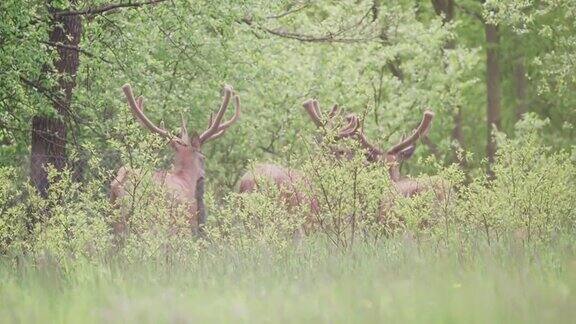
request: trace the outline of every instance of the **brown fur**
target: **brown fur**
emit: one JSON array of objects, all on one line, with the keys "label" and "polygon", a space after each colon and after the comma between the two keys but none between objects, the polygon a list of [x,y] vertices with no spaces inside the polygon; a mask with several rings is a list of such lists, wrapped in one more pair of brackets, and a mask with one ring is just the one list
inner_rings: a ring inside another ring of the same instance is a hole
[{"label": "brown fur", "polygon": [[[319,212],[318,200],[313,196],[309,196],[299,188],[303,185],[309,185],[309,183],[300,172],[273,164],[257,164],[250,170],[245,173],[240,180],[239,185],[239,193],[250,193],[259,189],[259,181],[271,181],[278,189],[282,200],[290,210],[308,203],[312,215]],[[311,225],[313,217],[309,215],[307,222],[307,228]]]},{"label": "brown fur", "polygon": [[[319,204],[317,198],[313,195],[308,195],[301,190],[300,186],[304,185],[309,187],[311,184],[307,178],[298,171],[286,168],[277,165],[264,163],[255,165],[252,169],[246,172],[240,180],[239,185],[239,193],[248,193],[253,192],[258,189],[258,181],[268,181],[274,184],[279,190],[282,201],[290,209],[307,204],[311,210],[306,221],[306,228],[312,226],[315,218],[314,215],[319,213]],[[312,121],[317,127],[325,130],[326,127],[336,127],[335,123],[340,112],[340,108],[336,105],[330,110],[325,119],[322,114],[318,101],[310,99],[303,103],[303,107]],[[339,129],[336,136],[340,139],[348,138],[354,135],[360,125],[357,117],[353,115],[346,116],[347,123]],[[349,150],[332,147],[331,149],[336,159],[353,157]]]},{"label": "brown fur", "polygon": [[[404,218],[397,215],[395,218],[393,211],[396,201],[400,197],[411,198],[429,192],[434,192],[434,204],[437,208],[443,203],[449,200],[452,194],[452,185],[447,181],[438,177],[434,177],[413,179],[405,177],[392,182],[394,188],[393,192],[389,193],[384,197],[380,206],[380,213],[379,218],[384,222],[394,222],[394,218],[404,223]],[[426,227],[430,226],[430,220],[425,219],[418,225],[421,227]]]},{"label": "brown fur", "polygon": [[[162,186],[167,192],[166,200],[175,201],[174,208],[178,208],[182,205],[185,205],[188,212],[188,221],[192,229],[197,230],[199,223],[199,217],[196,193],[197,183],[204,178],[203,156],[199,150],[199,141],[192,139],[192,143],[188,145],[184,145],[172,143],[175,152],[175,156],[173,166],[170,171],[159,170],[154,172],[152,176],[152,181],[158,185]],[[127,212],[121,202],[122,198],[127,194],[125,188],[130,186],[130,182],[134,180],[139,176],[137,170],[131,170],[124,166],[119,169],[116,178],[110,183],[110,199],[112,203],[118,205],[121,209],[121,218],[113,224],[115,234],[119,235],[125,232],[127,223]]]}]

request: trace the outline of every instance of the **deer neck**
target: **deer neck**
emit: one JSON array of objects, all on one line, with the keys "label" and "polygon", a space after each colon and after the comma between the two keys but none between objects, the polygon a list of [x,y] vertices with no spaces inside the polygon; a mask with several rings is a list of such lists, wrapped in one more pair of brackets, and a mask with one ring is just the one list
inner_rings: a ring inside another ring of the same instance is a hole
[{"label": "deer neck", "polygon": [[196,179],[198,179],[198,175],[202,172],[199,168],[199,166],[195,164],[192,158],[189,154],[177,154],[174,161],[173,166],[172,173],[176,175],[185,181],[191,184],[195,185]]}]

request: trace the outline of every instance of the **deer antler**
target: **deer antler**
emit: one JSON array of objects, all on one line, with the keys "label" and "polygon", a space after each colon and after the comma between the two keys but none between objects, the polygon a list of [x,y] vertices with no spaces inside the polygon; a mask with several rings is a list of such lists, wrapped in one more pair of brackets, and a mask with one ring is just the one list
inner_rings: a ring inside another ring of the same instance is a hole
[{"label": "deer antler", "polygon": [[333,120],[336,116],[340,115],[341,111],[338,105],[336,103],[332,108],[328,115],[329,120]]},{"label": "deer antler", "polygon": [[[374,161],[378,160],[378,156],[382,155],[384,152],[375,145],[370,143],[367,139],[364,133],[363,129],[358,126],[351,135],[355,135],[362,148],[364,148],[368,153],[368,160],[370,161]],[[355,115],[351,115],[358,120],[360,119]]]},{"label": "deer antler", "polygon": [[[356,134],[360,125],[359,120],[357,116],[353,114],[350,114],[346,116],[346,118],[348,124],[341,129],[338,133],[338,137],[341,138],[347,138],[352,136]],[[338,106],[334,106],[335,108]]]},{"label": "deer antler", "polygon": [[[225,85],[223,91],[224,93],[223,100],[219,109],[215,116],[211,115],[208,128],[199,136],[200,142],[204,143],[210,140],[220,137],[231,125],[237,121],[240,115],[241,110],[239,97],[235,94],[231,86]],[[235,107],[235,112],[233,117],[229,120],[223,123],[222,124],[222,119],[226,111],[229,104],[231,97]]]},{"label": "deer antler", "polygon": [[323,127],[324,124],[323,124],[319,109],[317,111],[316,107],[318,106],[314,104],[315,100],[311,99],[308,99],[310,100],[306,100],[303,104],[303,108],[304,107],[309,116],[317,127]]},{"label": "deer antler", "polygon": [[122,88],[132,112],[134,116],[141,124],[147,128],[152,132],[169,139],[177,142],[184,145],[185,143],[179,138],[173,135],[169,132],[163,128],[157,126],[151,121],[147,118],[143,111],[143,98],[141,95],[136,101],[135,99],[130,84],[125,84]]},{"label": "deer antler", "polygon": [[395,145],[386,152],[389,154],[395,154],[399,152],[413,144],[422,136],[426,136],[429,131],[434,114],[432,111],[428,110],[423,113],[423,118],[420,124],[417,126],[412,135],[403,140],[399,143]]},{"label": "deer antler", "polygon": [[[337,117],[341,112],[341,110],[337,104],[333,106],[328,114],[328,119],[324,122],[322,119],[322,113],[317,100],[313,99],[309,99],[303,103],[303,107],[304,107],[309,116],[317,127],[323,128],[334,124]],[[343,128],[339,130],[337,137],[340,138],[346,138],[352,136],[356,133],[359,126],[359,120],[357,116],[353,114],[349,114],[346,118],[347,124]]]}]

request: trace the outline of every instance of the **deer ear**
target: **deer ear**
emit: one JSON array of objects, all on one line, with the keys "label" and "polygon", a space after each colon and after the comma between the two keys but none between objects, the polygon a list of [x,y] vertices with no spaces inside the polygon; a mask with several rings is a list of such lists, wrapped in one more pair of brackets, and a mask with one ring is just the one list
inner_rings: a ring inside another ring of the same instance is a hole
[{"label": "deer ear", "polygon": [[401,161],[406,160],[411,158],[415,150],[416,146],[415,145],[411,145],[406,148],[402,150],[398,153],[398,160]]}]

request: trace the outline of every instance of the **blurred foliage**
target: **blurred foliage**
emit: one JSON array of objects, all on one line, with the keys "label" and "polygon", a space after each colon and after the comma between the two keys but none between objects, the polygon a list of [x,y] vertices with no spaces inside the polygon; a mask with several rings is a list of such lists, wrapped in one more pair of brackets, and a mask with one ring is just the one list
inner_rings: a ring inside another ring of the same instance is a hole
[{"label": "blurred foliage", "polygon": [[[241,119],[221,138],[204,146],[207,172],[207,191],[212,229],[200,246],[223,239],[228,242],[249,239],[264,244],[285,244],[302,220],[293,220],[273,197],[240,198],[231,194],[243,172],[255,161],[271,161],[311,173],[314,183],[328,188],[321,206],[326,210],[340,196],[339,209],[319,215],[325,222],[345,226],[339,229],[329,225],[320,231],[340,246],[350,246],[350,228],[371,234],[382,194],[389,184],[381,167],[364,168],[360,158],[336,164],[310,144],[314,127],[300,105],[312,96],[326,106],[336,103],[362,116],[366,136],[385,149],[412,130],[426,108],[437,112],[430,138],[437,150],[420,144],[413,159],[404,168],[404,172],[427,180],[430,173],[453,182],[459,195],[456,202],[438,208],[429,194],[412,200],[396,198],[400,232],[409,232],[444,241],[482,235],[491,242],[503,233],[518,230],[529,239],[543,239],[574,224],[574,146],[576,113],[575,72],[575,6],[573,1],[457,1],[455,20],[444,24],[429,1],[259,1],[201,1],[177,0],[83,16],[80,65],[68,125],[71,162],[83,165],[83,181],[75,184],[68,173],[50,175],[55,181],[48,200],[41,200],[26,184],[31,116],[54,113],[45,90],[55,78],[46,68],[55,57],[55,44],[47,44],[49,15],[43,0],[5,0],[0,3],[0,249],[1,253],[48,252],[57,256],[96,255],[105,257],[112,242],[106,226],[115,215],[107,201],[107,189],[116,169],[123,164],[151,170],[168,166],[171,154],[167,145],[135,123],[119,87],[130,82],[137,93],[145,96],[146,114],[157,123],[162,119],[173,132],[179,125],[181,112],[187,117],[190,131],[203,132],[211,113],[218,107],[222,85],[231,84],[240,95],[243,107]],[[501,32],[500,58],[502,69],[502,126],[495,182],[488,183],[484,177],[485,125],[484,46],[483,20],[498,24]],[[139,255],[145,259],[162,258],[162,251],[197,251],[198,245],[184,238],[157,235],[171,230],[160,216],[162,207],[154,202],[137,211],[134,223],[140,234],[125,244],[124,257]],[[518,124],[512,67],[519,57],[524,58],[528,80],[527,97],[529,114]],[[453,114],[458,107],[462,109],[465,148],[470,165],[462,171],[453,166]],[[77,9],[106,5],[108,1],[85,1]],[[362,216],[354,226],[346,225],[350,214]],[[66,0],[52,3],[65,11],[72,5]],[[431,221],[435,226],[422,228],[422,220]],[[385,229],[392,236],[399,232]]]},{"label": "blurred foliage", "polygon": [[[570,24],[575,9],[570,1],[488,1],[483,5],[470,1],[457,2],[455,20],[444,25],[428,2],[400,0],[382,2],[374,1],[177,1],[84,16],[81,61],[72,107],[70,147],[73,161],[81,163],[93,154],[104,157],[104,168],[115,169],[123,162],[119,153],[132,147],[112,145],[132,132],[144,136],[145,131],[134,127],[120,90],[122,84],[130,82],[138,93],[145,95],[148,115],[175,129],[181,112],[187,116],[192,130],[203,131],[210,113],[217,107],[219,91],[224,83],[232,84],[242,97],[244,109],[241,121],[222,138],[204,148],[208,161],[208,186],[220,196],[232,188],[250,160],[275,160],[288,164],[304,151],[300,137],[313,127],[301,109],[303,99],[315,97],[327,105],[335,103],[364,116],[366,134],[384,146],[394,143],[416,123],[425,108],[438,112],[430,138],[436,144],[438,157],[448,163],[452,156],[452,112],[457,107],[462,108],[466,150],[472,153],[471,168],[479,166],[484,153],[484,138],[476,134],[485,132],[484,116],[485,90],[483,86],[483,32],[480,18],[498,22],[502,33],[501,59],[503,68],[503,131],[511,134],[515,123],[513,77],[509,68],[518,55],[525,56],[529,81],[529,110],[549,119],[553,126],[546,135],[546,144],[565,148],[574,137],[574,129],[561,126],[575,121],[572,63],[574,25]],[[2,2],[0,25],[0,95],[0,159],[4,165],[26,165],[30,117],[34,114],[50,114],[49,100],[36,87],[51,82],[53,77],[42,70],[54,57],[54,46],[46,45],[48,13],[42,2],[37,0],[18,1],[11,0]],[[102,5],[107,1],[91,1],[81,4],[80,9]],[[418,157],[429,155],[430,151],[424,147],[416,152]],[[443,49],[445,42],[454,42],[454,49]],[[65,10],[71,5],[64,0],[59,6]],[[407,170],[414,173],[423,169],[417,166]],[[558,18],[567,24],[554,23]]]}]

